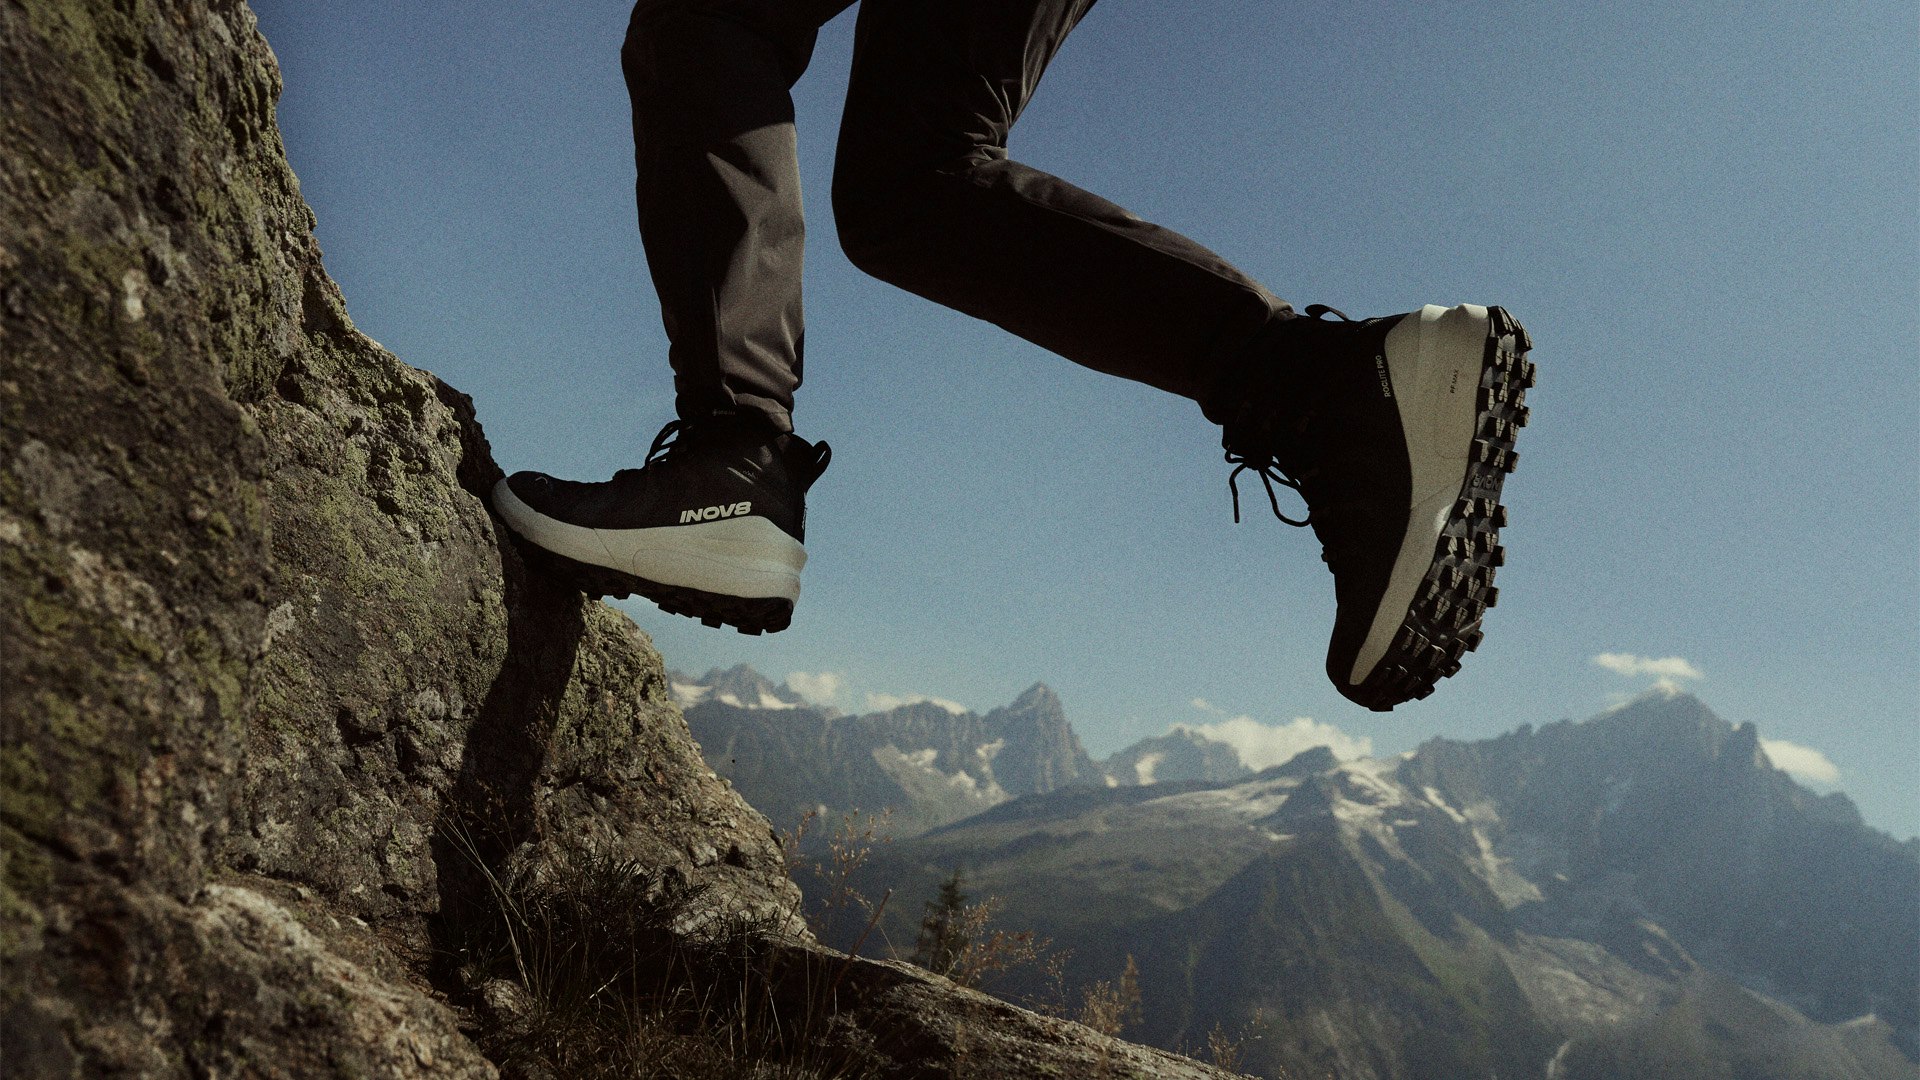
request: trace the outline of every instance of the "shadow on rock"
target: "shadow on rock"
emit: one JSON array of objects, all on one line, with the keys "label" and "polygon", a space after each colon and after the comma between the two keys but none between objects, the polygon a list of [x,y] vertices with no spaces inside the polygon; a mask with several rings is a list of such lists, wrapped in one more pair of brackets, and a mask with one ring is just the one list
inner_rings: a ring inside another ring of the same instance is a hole
[{"label": "shadow on rock", "polygon": [[[440,897],[439,914],[432,922],[433,943],[443,960],[457,963],[478,922],[491,917],[493,884],[505,875],[508,858],[538,834],[538,787],[563,699],[573,675],[585,627],[586,598],[575,588],[541,573],[528,562],[505,527],[495,518],[495,535],[499,538],[507,627],[507,652],[468,732],[457,776],[437,819],[432,844]],[[492,486],[501,477],[466,396],[436,381],[436,392],[462,418],[464,454],[458,468],[459,485],[487,506]]]}]

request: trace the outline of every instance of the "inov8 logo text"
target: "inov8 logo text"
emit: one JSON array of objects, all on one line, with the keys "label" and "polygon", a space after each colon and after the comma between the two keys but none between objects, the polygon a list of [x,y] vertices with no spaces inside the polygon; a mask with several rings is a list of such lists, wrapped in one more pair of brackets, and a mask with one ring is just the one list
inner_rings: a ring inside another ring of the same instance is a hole
[{"label": "inov8 logo text", "polygon": [[730,505],[720,506],[710,506],[682,511],[679,520],[682,524],[694,522],[715,520],[750,514],[752,507],[751,501],[742,501]]}]

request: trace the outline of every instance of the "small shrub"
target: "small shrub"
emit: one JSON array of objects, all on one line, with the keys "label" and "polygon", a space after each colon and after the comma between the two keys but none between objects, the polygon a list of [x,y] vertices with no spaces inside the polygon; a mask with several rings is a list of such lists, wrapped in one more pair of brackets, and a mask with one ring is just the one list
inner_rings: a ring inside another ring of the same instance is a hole
[{"label": "small shrub", "polygon": [[[1058,992],[1065,956],[1051,953],[1051,942],[1030,930],[1012,931],[988,927],[1004,906],[995,896],[976,903],[968,903],[962,873],[956,869],[941,885],[936,898],[927,902],[911,963],[947,977],[959,985],[977,989],[1001,974],[1036,966],[1045,981]],[[1022,1003],[1045,1009],[1044,1003]]]},{"label": "small shrub", "polygon": [[967,929],[966,895],[962,890],[962,875],[957,869],[941,884],[938,895],[924,904],[925,908],[911,962],[934,973],[951,976],[963,952],[969,944]]},{"label": "small shrub", "polygon": [[862,919],[871,919],[877,904],[857,890],[851,882],[878,845],[892,842],[885,830],[892,813],[891,809],[873,815],[852,810],[842,815],[827,843],[825,858],[808,855],[803,841],[820,814],[808,810],[794,827],[780,835],[790,876],[807,898],[804,914],[810,929],[823,940],[833,936],[833,930],[857,912]]},{"label": "small shrub", "polygon": [[1208,1034],[1206,1040],[1207,1057],[1210,1063],[1229,1072],[1240,1072],[1245,1059],[1245,1050],[1248,1043],[1259,1038],[1257,1032],[1264,1015],[1262,1011],[1256,1009],[1251,1019],[1234,1032],[1229,1032],[1218,1020]]},{"label": "small shrub", "polygon": [[1116,981],[1099,980],[1084,988],[1081,1011],[1075,1018],[1078,1022],[1106,1036],[1117,1038],[1129,1024],[1141,1020],[1141,1008],[1137,966],[1133,957],[1128,954],[1123,971]]}]

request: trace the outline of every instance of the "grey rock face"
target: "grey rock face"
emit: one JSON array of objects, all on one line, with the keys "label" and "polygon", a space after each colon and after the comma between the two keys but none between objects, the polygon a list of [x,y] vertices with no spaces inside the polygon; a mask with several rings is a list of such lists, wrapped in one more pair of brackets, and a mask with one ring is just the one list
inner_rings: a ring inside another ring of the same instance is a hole
[{"label": "grey rock face", "polygon": [[[0,570],[0,1070],[11,1076],[494,1076],[495,1070],[461,1029],[460,1008],[481,1007],[456,978],[462,924],[489,901],[490,879],[558,874],[582,851],[632,862],[683,884],[691,923],[720,912],[776,920],[799,904],[770,826],[701,761],[647,637],[624,616],[528,573],[482,502],[498,473],[466,397],[357,333],[328,277],[273,122],[278,66],[240,0],[153,0],[111,5],[25,0],[0,7]],[[916,1014],[895,1026],[925,1047],[949,1045],[938,1011],[953,989],[913,979]],[[1007,1075],[999,1059],[983,1054],[978,1075]],[[792,928],[781,949],[817,948]],[[914,1075],[905,1058],[876,1073]],[[846,1039],[875,1038],[849,1021]]]},{"label": "grey rock face", "polygon": [[999,756],[1005,760],[995,772],[1003,787],[1015,795],[1042,794],[1073,785],[1097,782],[1097,771],[1068,722],[1058,695],[1042,683],[1033,685],[1008,706],[990,711],[983,722],[991,738],[1006,742]]},{"label": "grey rock face", "polygon": [[[791,906],[795,899],[769,828],[700,763],[645,636],[620,615],[527,575],[478,497],[498,474],[466,398],[354,332],[321,259],[271,119],[277,67],[241,3],[183,3],[121,11],[36,3],[4,9],[6,136],[0,216],[4,218],[5,480],[0,482],[0,550],[6,562],[6,948],[28,994],[15,1005],[59,1030],[39,1040],[89,1061],[160,1073],[202,1058],[189,1015],[232,1013],[235,1033],[276,1007],[257,992],[296,968],[329,985],[328,963],[248,886],[214,884],[223,868],[309,887],[333,919],[360,919],[426,951],[482,863],[526,871],[554,848],[592,844],[724,886],[711,895],[732,906]],[[452,1032],[448,1014],[399,981],[379,1003],[343,1002],[341,1040],[389,1015],[420,1019],[423,1055],[444,1066],[460,1054],[430,1045]],[[183,997],[159,960],[183,949],[206,978]],[[87,976],[102,939],[122,955],[104,984]],[[145,1044],[139,1065],[110,1048]]]}]

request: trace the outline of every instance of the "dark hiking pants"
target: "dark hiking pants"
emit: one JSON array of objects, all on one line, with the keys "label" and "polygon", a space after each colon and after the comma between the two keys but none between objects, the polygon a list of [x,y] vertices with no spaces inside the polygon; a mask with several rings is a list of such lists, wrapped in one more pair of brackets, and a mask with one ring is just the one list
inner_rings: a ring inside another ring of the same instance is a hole
[{"label": "dark hiking pants", "polygon": [[[1195,399],[1210,414],[1224,377],[1257,350],[1263,333],[1292,309],[1213,252],[1052,176],[1007,159],[1006,140],[1051,58],[1094,0],[863,0],[836,162],[832,201],[842,246],[853,264],[884,280],[997,325],[1086,366]],[[622,54],[633,105],[640,229],[668,331],[679,415],[759,414],[786,431],[803,371],[802,215],[790,88],[808,64],[817,28],[851,0],[640,0]]]}]

